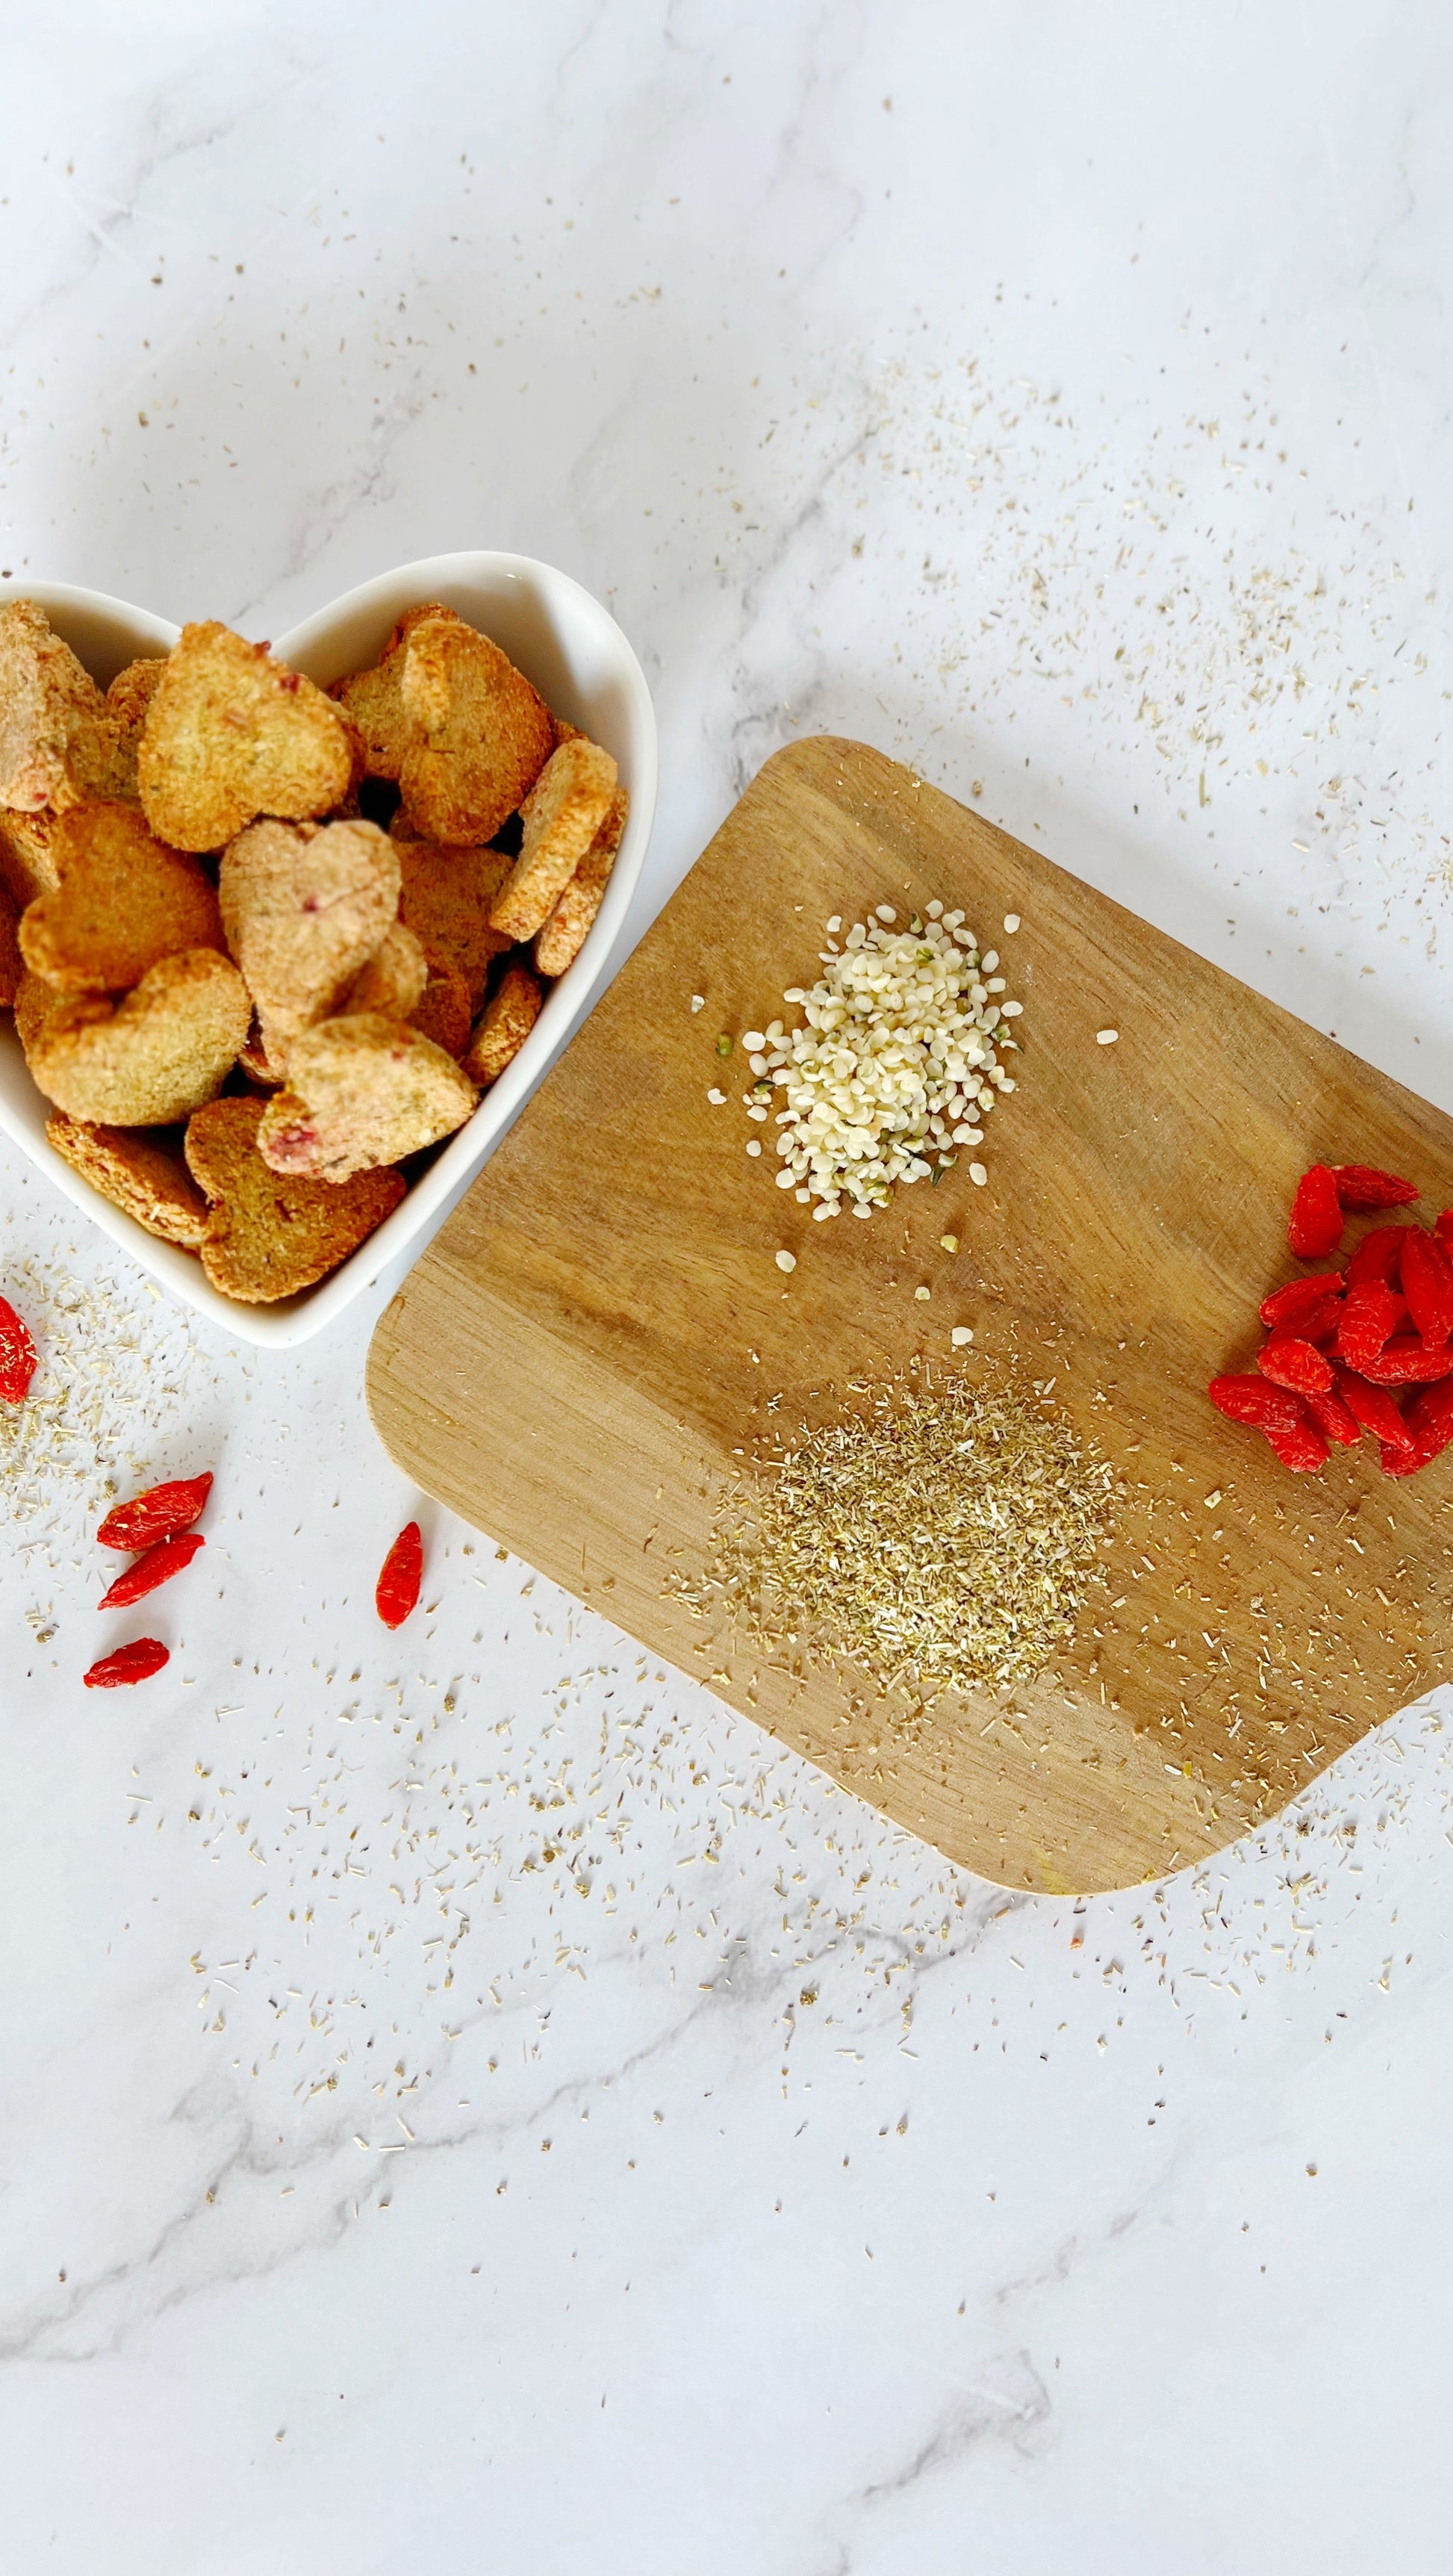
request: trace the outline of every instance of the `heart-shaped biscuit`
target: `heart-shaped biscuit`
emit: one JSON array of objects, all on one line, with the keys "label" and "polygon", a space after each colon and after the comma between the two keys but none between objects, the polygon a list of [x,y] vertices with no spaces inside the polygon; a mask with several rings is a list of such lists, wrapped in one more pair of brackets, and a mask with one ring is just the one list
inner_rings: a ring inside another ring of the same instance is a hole
[{"label": "heart-shaped biscuit", "polygon": [[61,883],[27,907],[19,939],[27,967],[63,992],[120,992],[132,988],[161,957],[195,949],[225,947],[216,892],[197,859],[166,849],[151,834],[139,810],[119,801],[88,800],[61,817],[53,847]]},{"label": "heart-shaped biscuit", "polygon": [[226,1098],[201,1109],[189,1122],[184,1146],[188,1168],[212,1205],[200,1250],[206,1275],[225,1296],[247,1303],[269,1303],[294,1295],[334,1270],[380,1224],[406,1194],[403,1176],[394,1170],[367,1171],[339,1184],[270,1171],[257,1150],[257,1134],[265,1112],[256,1099]]},{"label": "heart-shaped biscuit", "polygon": [[365,965],[376,955],[398,914],[401,882],[398,850],[386,834],[365,820],[335,822],[319,829],[269,820],[254,824],[233,840],[222,860],[218,889],[227,942],[257,1006],[263,1048],[270,1066],[281,1072],[294,1039],[306,1028],[332,1015]]},{"label": "heart-shaped biscuit", "polygon": [[18,938],[18,911],[4,888],[0,886],[0,1007],[13,1006],[25,970]]},{"label": "heart-shaped biscuit", "polygon": [[117,752],[118,728],[99,687],[67,644],[55,633],[39,604],[21,597],[0,606],[0,805],[23,812],[60,811],[107,785]]},{"label": "heart-shaped biscuit", "polygon": [[199,950],[160,960],[118,1004],[93,995],[60,1002],[48,1010],[28,1043],[28,1062],[37,1087],[58,1107],[85,1123],[123,1127],[173,1125],[216,1097],[247,1036],[252,1012],[247,990],[235,966],[214,951]]},{"label": "heart-shaped biscuit", "polygon": [[157,1142],[153,1132],[140,1133],[116,1127],[86,1125],[58,1112],[47,1124],[46,1137],[53,1150],[95,1189],[154,1236],[195,1250],[200,1248],[206,1230],[207,1206],[178,1153]]},{"label": "heart-shaped biscuit", "polygon": [[362,748],[355,730],[339,708],[313,683],[215,620],[184,627],[147,707],[137,758],[138,791],[151,828],[172,847],[195,852],[217,850],[261,814],[299,820],[318,816],[341,804],[363,769]]},{"label": "heart-shaped biscuit", "polygon": [[363,1013],[334,1019],[303,1034],[289,1054],[288,1087],[268,1101],[259,1135],[259,1151],[276,1172],[307,1172],[333,1182],[379,1166],[395,1164],[458,1129],[476,1106],[477,1088],[450,1055],[411,1027],[376,1014]]},{"label": "heart-shaped biscuit", "polygon": [[353,714],[367,741],[370,774],[398,780],[408,818],[423,835],[435,841],[462,844],[487,842],[519,807],[556,746],[554,720],[541,698],[498,645],[447,609],[425,608],[410,612],[393,631],[377,666],[337,685],[337,697]]}]

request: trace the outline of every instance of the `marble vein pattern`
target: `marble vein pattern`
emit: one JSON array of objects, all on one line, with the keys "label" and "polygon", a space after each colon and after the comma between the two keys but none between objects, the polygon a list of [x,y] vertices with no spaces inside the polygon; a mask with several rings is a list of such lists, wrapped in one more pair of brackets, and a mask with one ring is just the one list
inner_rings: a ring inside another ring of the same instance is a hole
[{"label": "marble vein pattern", "polygon": [[[33,1414],[1,1423],[0,2426],[6,2566],[81,2576],[400,2576],[439,2559],[493,2576],[893,2576],[1039,2568],[1269,2572],[1295,2552],[1336,2576],[1446,2569],[1448,1965],[1453,1773],[1443,1692],[1379,1729],[1271,1828],[1199,1871],[1107,1899],[1019,1898],[951,1869],[396,1477],[367,1426],[360,1386],[371,1313],[297,1356],[247,1353],[166,1305],[28,1166],[4,1157],[0,1285],[32,1314],[43,1355]],[[776,744],[819,728],[875,741],[1447,1107],[1450,1039],[1448,25],[1428,0],[1395,11],[963,0],[560,0],[557,6],[61,0],[9,27],[0,394],[0,567],[270,634],[385,565],[452,545],[508,545],[555,560],[609,600],[645,661],[661,714],[664,793],[635,936]],[[165,1689],[88,1695],[78,1677],[105,1635],[93,1525],[109,1493],[207,1464],[218,1474],[206,1551],[149,1622],[175,1650]],[[429,1548],[423,1608],[395,1638],[371,1614],[376,1564],[416,1508]]]}]

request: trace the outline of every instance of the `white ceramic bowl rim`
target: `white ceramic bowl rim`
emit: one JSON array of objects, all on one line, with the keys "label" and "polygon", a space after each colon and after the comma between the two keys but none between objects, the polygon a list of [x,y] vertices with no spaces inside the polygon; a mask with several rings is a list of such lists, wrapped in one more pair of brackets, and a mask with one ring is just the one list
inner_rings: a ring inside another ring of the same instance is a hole
[{"label": "white ceramic bowl rim", "polygon": [[[12,1027],[0,1037],[0,1124],[63,1193],[161,1283],[240,1341],[277,1347],[296,1345],[330,1324],[404,1252],[417,1253],[450,1211],[580,1022],[603,977],[641,873],[657,798],[657,737],[649,690],[634,652],[605,607],[570,576],[528,556],[481,550],[424,558],[361,585],[271,643],[275,654],[321,684],[372,661],[404,608],[437,598],[493,635],[556,710],[610,749],[632,800],[629,821],[600,913],[577,959],[550,991],[529,1039],[462,1129],[447,1142],[395,1212],[338,1270],[316,1286],[274,1306],[243,1306],[213,1290],[195,1256],[157,1240],[95,1193],[46,1146],[43,1127],[51,1109],[30,1080]],[[133,657],[169,652],[181,629],[112,597],[72,585],[13,581],[0,587],[0,598],[35,598],[103,686]]]}]

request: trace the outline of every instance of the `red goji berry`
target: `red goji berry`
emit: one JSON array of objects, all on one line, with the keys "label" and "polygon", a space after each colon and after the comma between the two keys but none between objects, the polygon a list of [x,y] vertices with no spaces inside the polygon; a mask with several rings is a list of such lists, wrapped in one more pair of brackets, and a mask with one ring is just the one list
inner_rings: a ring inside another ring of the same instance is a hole
[{"label": "red goji berry", "polygon": [[1412,1437],[1392,1395],[1339,1365],[1335,1371],[1335,1391],[1358,1422],[1386,1446],[1411,1449]]},{"label": "red goji berry", "polygon": [[1288,1433],[1294,1430],[1301,1418],[1301,1410],[1294,1396],[1261,1377],[1247,1374],[1227,1374],[1212,1380],[1207,1389],[1210,1400],[1228,1418],[1261,1429],[1275,1428]]},{"label": "red goji berry", "polygon": [[170,1660],[169,1649],[157,1639],[144,1638],[133,1641],[94,1663],[83,1676],[85,1687],[111,1688],[135,1683],[149,1677],[164,1667]]},{"label": "red goji berry", "polygon": [[1404,1419],[1406,1429],[1411,1436],[1412,1451],[1417,1467],[1428,1464],[1453,1442],[1453,1381],[1446,1380],[1441,1383],[1428,1386],[1410,1402]]},{"label": "red goji berry", "polygon": [[1318,1428],[1329,1441],[1346,1446],[1355,1445],[1361,1437],[1359,1421],[1335,1387],[1325,1392],[1307,1392],[1302,1399],[1306,1410]]},{"label": "red goji berry", "polygon": [[392,1545],[381,1569],[376,1589],[376,1604],[380,1620],[391,1629],[397,1629],[416,1607],[421,1587],[423,1563],[422,1537],[418,1522],[409,1522]]},{"label": "red goji berry", "polygon": [[1418,1200],[1419,1192],[1415,1184],[1399,1176],[1378,1168],[1352,1164],[1331,1167],[1339,1201],[1343,1209],[1353,1212],[1369,1212],[1405,1205]]},{"label": "red goji berry", "polygon": [[97,1532],[98,1543],[125,1552],[137,1552],[188,1527],[201,1515],[214,1479],[209,1471],[194,1478],[161,1483],[108,1513]]},{"label": "red goji berry", "polygon": [[1375,1358],[1365,1363],[1352,1363],[1374,1385],[1424,1383],[1438,1380],[1453,1373],[1453,1350],[1446,1347],[1430,1352],[1418,1336],[1409,1333],[1393,1336]]},{"label": "red goji berry", "polygon": [[1434,1221],[1433,1230],[1445,1249],[1453,1248],[1453,1208],[1442,1210]]},{"label": "red goji berry", "polygon": [[1348,1290],[1371,1281],[1380,1281],[1396,1290],[1399,1284],[1403,1240],[1413,1229],[1407,1226],[1373,1228],[1363,1239],[1345,1266],[1345,1283]]},{"label": "red goji berry", "polygon": [[1269,1328],[1301,1333],[1307,1319],[1317,1314],[1324,1303],[1339,1303],[1345,1283],[1342,1271],[1332,1271],[1294,1279],[1269,1294],[1259,1306],[1260,1321]]},{"label": "red goji berry", "polygon": [[1334,1344],[1336,1355],[1363,1374],[1408,1312],[1404,1298],[1377,1280],[1360,1283],[1348,1291]]},{"label": "red goji berry", "polygon": [[1385,1444],[1380,1448],[1379,1459],[1380,1471],[1387,1477],[1408,1477],[1418,1472],[1421,1463],[1412,1447],[1400,1448],[1391,1444]]},{"label": "red goji berry", "polygon": [[1298,1473],[1317,1473],[1325,1464],[1329,1453],[1327,1440],[1315,1424],[1304,1416],[1291,1432],[1265,1428],[1265,1436],[1283,1465]]},{"label": "red goji berry", "polygon": [[1267,1342],[1257,1357],[1257,1369],[1275,1384],[1303,1397],[1312,1392],[1323,1393],[1333,1386],[1332,1363],[1307,1341],[1287,1333],[1277,1333]]},{"label": "red goji berry", "polygon": [[167,1581],[186,1566],[205,1543],[201,1533],[191,1532],[161,1541],[146,1551],[118,1576],[105,1593],[99,1605],[102,1609],[129,1606]]},{"label": "red goji berry", "polygon": [[1444,1250],[1432,1235],[1420,1229],[1411,1229],[1402,1250],[1401,1285],[1414,1325],[1427,1348],[1435,1348],[1446,1342],[1453,1327],[1453,1273]]},{"label": "red goji berry", "polygon": [[0,1400],[13,1404],[22,1403],[28,1394],[37,1364],[37,1352],[31,1335],[23,1320],[8,1301],[0,1296]]},{"label": "red goji berry", "polygon": [[1320,1258],[1336,1249],[1342,1238],[1344,1220],[1333,1172],[1324,1164],[1315,1164],[1305,1172],[1298,1183],[1288,1223],[1288,1241],[1294,1256],[1303,1260]]}]

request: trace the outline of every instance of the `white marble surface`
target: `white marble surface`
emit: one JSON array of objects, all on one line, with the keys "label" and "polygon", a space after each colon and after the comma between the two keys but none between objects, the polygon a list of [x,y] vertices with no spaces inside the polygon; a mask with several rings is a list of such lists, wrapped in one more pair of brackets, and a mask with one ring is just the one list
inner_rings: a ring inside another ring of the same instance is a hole
[{"label": "white marble surface", "polygon": [[[371,1620],[370,1575],[411,1500],[373,1442],[359,1392],[367,1322],[289,1360],[245,1356],[162,1305],[34,1175],[5,1164],[3,1267],[43,1327],[45,1402],[8,1451],[0,1620],[4,1792],[0,2431],[7,2566],[100,2576],[394,2576],[427,2565],[688,2576],[1270,2569],[1297,2557],[1346,2576],[1446,2569],[1447,1945],[1453,1765],[1436,1703],[1386,1726],[1264,1838],[1162,1888],[1090,1903],[1012,1899],[945,1868],[484,1541],[430,1510],[427,1610],[393,1641]],[[391,560],[476,542],[546,555],[612,600],[658,693],[665,784],[642,921],[775,742],[836,727],[887,747],[1447,1105],[1453,1102],[1448,1013],[1448,32],[1439,9],[946,0],[562,0],[550,7],[64,0],[8,27],[0,418],[5,564],[269,633]],[[206,1463],[219,1472],[207,1557],[156,1609],[179,1686],[110,1699],[76,1684],[101,1632],[90,1527],[102,1482]]]}]

